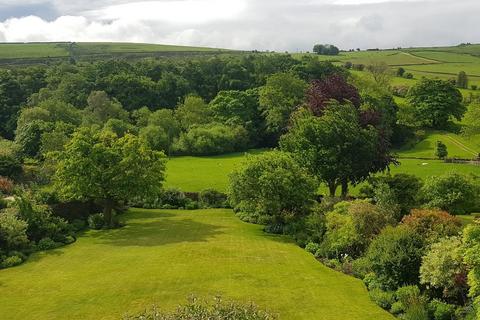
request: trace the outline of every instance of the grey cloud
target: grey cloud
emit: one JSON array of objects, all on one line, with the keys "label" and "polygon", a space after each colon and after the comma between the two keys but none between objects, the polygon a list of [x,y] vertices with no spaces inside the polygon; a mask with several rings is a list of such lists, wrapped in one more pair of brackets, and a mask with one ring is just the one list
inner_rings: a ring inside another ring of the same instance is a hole
[{"label": "grey cloud", "polygon": [[334,43],[344,49],[378,47],[385,48],[403,46],[453,45],[462,42],[480,42],[480,35],[477,30],[476,16],[480,9],[480,0],[424,0],[412,1],[402,0],[381,2],[362,0],[363,4],[351,5],[337,4],[356,2],[348,0],[247,0],[246,10],[231,18],[222,20],[216,19],[205,22],[184,22],[175,24],[167,21],[136,19],[107,20],[87,15],[87,11],[104,9],[108,11],[108,6],[132,2],[113,0],[87,1],[57,1],[47,2],[61,15],[82,15],[86,17],[83,21],[67,22],[74,19],[66,19],[44,28],[54,31],[55,27],[62,27],[63,33],[56,35],[53,31],[47,35],[38,33],[30,34],[26,24],[19,32],[10,25],[0,23],[0,30],[4,30],[6,41],[48,40],[52,41],[57,40],[98,41],[102,40],[147,42],[210,46],[227,48],[273,50],[284,51],[310,50],[314,43]]}]

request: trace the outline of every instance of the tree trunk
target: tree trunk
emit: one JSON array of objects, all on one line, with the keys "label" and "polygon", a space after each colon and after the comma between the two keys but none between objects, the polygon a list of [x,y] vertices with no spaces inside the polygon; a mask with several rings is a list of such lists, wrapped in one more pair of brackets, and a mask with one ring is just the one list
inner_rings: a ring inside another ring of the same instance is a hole
[{"label": "tree trunk", "polygon": [[342,180],[341,187],[341,195],[342,199],[346,199],[348,194],[348,181],[346,180]]},{"label": "tree trunk", "polygon": [[329,194],[330,192],[330,197],[335,197],[337,186],[335,182],[328,182]]},{"label": "tree trunk", "polygon": [[104,215],[105,226],[109,228],[112,227],[113,227],[113,217],[112,213],[114,206],[114,201],[110,200],[112,199],[106,199],[104,203],[103,215]]}]

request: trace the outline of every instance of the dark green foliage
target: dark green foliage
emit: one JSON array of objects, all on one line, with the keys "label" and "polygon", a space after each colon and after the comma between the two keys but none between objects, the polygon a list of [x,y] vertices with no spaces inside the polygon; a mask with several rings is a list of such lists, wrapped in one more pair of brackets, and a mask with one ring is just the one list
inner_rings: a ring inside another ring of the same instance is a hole
[{"label": "dark green foliage", "polygon": [[105,220],[103,215],[102,213],[99,213],[91,215],[88,218],[88,226],[92,229],[93,229],[97,230],[102,229],[105,224]]},{"label": "dark green foliage", "polygon": [[23,156],[28,157],[34,158],[39,156],[40,152],[41,142],[41,136],[45,133],[51,131],[53,128],[53,124],[39,120],[34,120],[34,121],[27,123],[21,127],[17,128],[15,140],[16,144],[18,145]]},{"label": "dark green foliage", "polygon": [[250,145],[255,146],[260,142],[263,134],[263,124],[258,105],[258,90],[249,90],[245,91],[222,91],[209,103],[209,109],[215,121],[230,126],[240,126],[246,129],[249,135]]},{"label": "dark green foliage", "polygon": [[4,154],[0,154],[0,176],[3,176],[8,177],[12,179],[18,178],[22,172],[22,168],[21,163],[19,159],[12,155]]},{"label": "dark green foliage", "polygon": [[213,189],[207,189],[202,191],[201,191],[199,195],[199,200],[202,205],[202,206],[210,208],[221,208],[226,206],[227,196],[226,194],[220,192]]},{"label": "dark green foliage", "polygon": [[12,139],[14,135],[14,131],[16,126],[17,114],[20,109],[21,104],[24,103],[27,95],[20,82],[13,72],[5,70],[0,70],[0,136]]},{"label": "dark green foliage", "polygon": [[410,89],[407,97],[408,101],[415,109],[416,116],[422,121],[424,125],[438,129],[445,129],[449,120],[453,117],[458,120],[461,119],[466,110],[461,93],[456,87],[447,81],[424,78]]},{"label": "dark green foliage", "polygon": [[419,270],[424,249],[423,237],[412,230],[401,226],[399,227],[386,227],[379,236],[371,242],[366,255],[371,269],[382,286],[387,289],[394,289],[404,285],[419,283]]},{"label": "dark green foliage", "polygon": [[[416,207],[419,203],[419,193],[422,187],[423,183],[421,179],[413,175],[407,174],[396,174],[394,175],[389,175],[369,178],[368,185],[362,187],[361,192],[364,197],[375,199],[380,206],[388,205],[388,203],[393,204],[398,209],[399,213],[394,215],[398,222],[405,215],[409,213],[412,208]],[[378,199],[379,193],[378,193],[381,184],[385,184],[390,192],[387,199]],[[390,201],[387,203],[385,202],[382,203],[381,200]]]},{"label": "dark green foliage", "polygon": [[328,44],[316,44],[313,48],[313,52],[316,53],[320,55],[338,55],[340,51],[336,46]]},{"label": "dark green foliage", "polygon": [[447,146],[441,141],[437,141],[436,144],[435,156],[440,159],[445,159],[448,155]]},{"label": "dark green foliage", "polygon": [[49,250],[54,249],[62,245],[64,245],[60,243],[60,244],[47,237],[48,238],[44,238],[37,242],[37,249],[40,251]]},{"label": "dark green foliage", "polygon": [[161,201],[162,205],[167,205],[173,208],[177,208],[182,207],[186,204],[187,200],[186,196],[185,195],[181,190],[177,189],[170,188],[163,191],[162,190],[161,197]]},{"label": "dark green foliage", "polygon": [[396,75],[400,77],[403,77],[405,73],[405,69],[403,67],[399,67],[397,70]]},{"label": "dark green foliage", "polygon": [[384,291],[380,289],[376,288],[369,291],[369,295],[370,297],[377,305],[386,310],[390,310],[390,309],[395,301],[395,296],[393,292],[389,291]]},{"label": "dark green foliage", "polygon": [[176,311],[169,313],[163,312],[154,306],[153,309],[136,316],[125,316],[123,320],[177,320],[181,319],[196,320],[269,320],[278,319],[275,315],[260,309],[253,303],[245,304],[241,304],[234,302],[223,301],[220,297],[216,297],[212,302],[205,302],[193,297],[189,299],[187,304],[178,307]]},{"label": "dark green foliage", "polygon": [[453,305],[437,300],[434,300],[430,302],[428,306],[429,312],[434,320],[448,320],[455,319],[455,311],[456,307]]},{"label": "dark green foliage", "polygon": [[456,84],[458,88],[467,89],[468,87],[468,78],[467,74],[463,71],[460,71],[457,77]]}]

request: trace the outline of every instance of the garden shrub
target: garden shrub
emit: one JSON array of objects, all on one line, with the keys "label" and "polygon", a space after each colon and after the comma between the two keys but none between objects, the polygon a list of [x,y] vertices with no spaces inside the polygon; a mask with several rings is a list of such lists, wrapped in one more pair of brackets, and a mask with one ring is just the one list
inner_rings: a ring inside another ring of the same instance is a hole
[{"label": "garden shrub", "polygon": [[4,249],[8,251],[15,250],[21,250],[25,248],[28,244],[29,240],[27,236],[27,228],[28,226],[26,222],[18,218],[13,210],[4,211],[0,213],[0,249]]},{"label": "garden shrub", "polygon": [[460,220],[456,217],[451,215],[444,211],[433,209],[434,210],[422,209],[413,209],[409,215],[405,216],[402,220],[402,225],[412,230],[422,236],[426,244],[430,244],[435,242],[442,238],[457,235],[461,230],[462,225]]},{"label": "garden shrub", "polygon": [[79,219],[75,219],[71,224],[73,229],[76,231],[80,231],[85,229],[87,226],[87,224],[85,220]]},{"label": "garden shrub", "polygon": [[20,160],[14,156],[13,155],[3,154],[0,153],[0,176],[8,177],[9,178],[14,179],[18,178],[21,174],[22,172],[22,168]]},{"label": "garden shrub", "polygon": [[48,238],[44,238],[37,242],[37,249],[41,251],[54,249],[59,247],[61,244],[56,242],[51,239],[47,237]]},{"label": "garden shrub", "polygon": [[173,188],[171,188],[163,191],[161,195],[161,201],[162,205],[168,205],[172,207],[173,208],[179,208],[184,207],[187,201],[187,199],[185,195],[181,190]]},{"label": "garden shrub", "polygon": [[12,255],[14,256],[9,256],[5,258],[0,262],[0,266],[3,268],[7,268],[19,265],[23,262],[22,258],[16,255]]},{"label": "garden shrub", "polygon": [[369,295],[372,301],[374,301],[377,305],[386,310],[389,310],[394,302],[395,302],[395,296],[393,292],[389,291],[384,291],[380,289],[376,288],[369,291]]},{"label": "garden shrub", "polygon": [[187,197],[184,206],[184,208],[187,210],[194,210],[199,209],[199,203],[188,198]]},{"label": "garden shrub", "polygon": [[245,304],[241,304],[234,302],[223,301],[220,297],[216,297],[213,302],[208,303],[195,298],[190,298],[187,304],[178,307],[176,311],[170,313],[164,312],[155,307],[140,314],[135,316],[125,316],[123,320],[176,320],[180,319],[197,320],[272,320],[277,319],[276,315],[260,309],[254,303]]},{"label": "garden shrub", "polygon": [[369,264],[368,260],[364,257],[362,257],[357,259],[352,262],[352,273],[355,277],[363,279],[368,273],[370,271],[369,268]]},{"label": "garden shrub", "polygon": [[98,213],[96,214],[90,215],[88,218],[88,226],[93,229],[98,230],[103,228],[105,223],[103,213]]},{"label": "garden shrub", "polygon": [[313,254],[315,254],[319,248],[321,246],[318,243],[310,242],[305,246],[305,250],[310,253]]},{"label": "garden shrub", "polygon": [[454,305],[448,304],[439,300],[434,299],[430,302],[428,306],[429,312],[434,320],[448,320],[455,319],[455,314],[456,308]]},{"label": "garden shrub", "polygon": [[406,320],[429,320],[429,317],[428,312],[425,306],[425,305],[417,303],[417,304],[410,305],[406,310],[405,314],[403,315],[403,319]]},{"label": "garden shrub", "polygon": [[366,254],[369,264],[370,269],[376,276],[379,283],[386,289],[394,289],[404,285],[419,283],[419,270],[424,250],[424,242],[422,236],[410,229],[403,226],[393,227],[387,226],[371,243]]},{"label": "garden shrub", "polygon": [[456,173],[448,173],[440,176],[433,176],[427,179],[422,189],[422,197],[426,207],[431,208],[438,208],[447,211],[452,214],[464,214],[472,212],[478,204],[479,192],[478,182],[474,183],[479,178],[472,176],[468,176]]},{"label": "garden shrub", "polygon": [[227,195],[213,189],[208,189],[201,191],[199,195],[199,200],[202,205],[202,206],[210,208],[221,208],[226,207],[227,197]]},{"label": "garden shrub", "polygon": [[306,216],[314,202],[317,185],[312,177],[287,153],[274,151],[255,156],[248,156],[240,169],[233,172],[230,176],[229,199],[236,212],[242,212],[251,219],[260,218],[256,223],[265,222],[268,226],[267,230],[282,234],[285,225]]}]

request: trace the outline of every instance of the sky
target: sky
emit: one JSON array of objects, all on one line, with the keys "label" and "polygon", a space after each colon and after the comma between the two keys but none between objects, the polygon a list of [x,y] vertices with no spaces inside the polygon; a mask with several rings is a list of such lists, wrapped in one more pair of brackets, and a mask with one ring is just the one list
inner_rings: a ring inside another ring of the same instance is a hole
[{"label": "sky", "polygon": [[452,45],[469,42],[480,43],[480,31],[478,25],[478,16],[480,12],[480,0],[159,0],[155,1],[95,0],[0,0],[0,42],[59,41],[119,41],[201,46],[249,50],[269,50],[294,52],[311,50],[315,43],[332,43],[343,49],[358,48],[381,48]]}]

